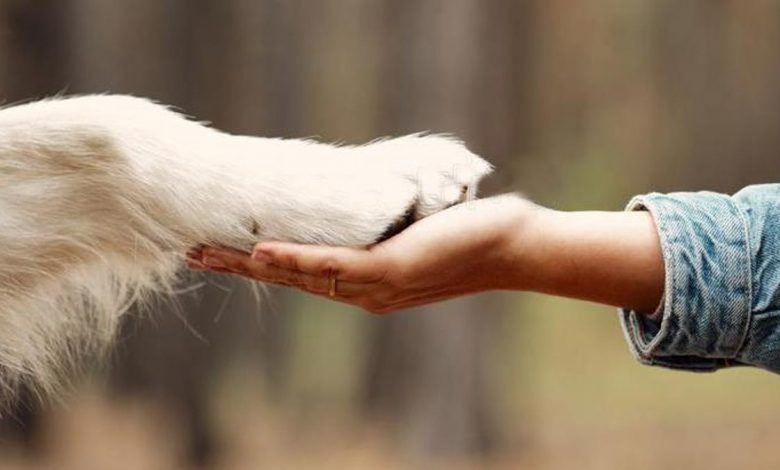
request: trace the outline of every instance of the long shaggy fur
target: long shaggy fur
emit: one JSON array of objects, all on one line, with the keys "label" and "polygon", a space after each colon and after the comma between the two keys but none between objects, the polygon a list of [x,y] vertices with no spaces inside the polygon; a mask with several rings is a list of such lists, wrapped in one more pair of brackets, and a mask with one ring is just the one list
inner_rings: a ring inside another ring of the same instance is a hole
[{"label": "long shaggy fur", "polygon": [[184,252],[197,244],[215,244],[247,250],[257,241],[271,239],[337,245],[368,245],[411,210],[422,218],[474,194],[478,180],[490,171],[489,165],[450,137],[417,135],[379,141],[358,147],[338,147],[310,141],[233,136],[211,129],[147,100],[124,96],[88,96],[37,102],[0,110],[0,399],[10,400],[23,384],[50,396],[82,365],[83,358],[102,354],[114,338],[118,323],[130,305],[157,292],[170,292]]}]

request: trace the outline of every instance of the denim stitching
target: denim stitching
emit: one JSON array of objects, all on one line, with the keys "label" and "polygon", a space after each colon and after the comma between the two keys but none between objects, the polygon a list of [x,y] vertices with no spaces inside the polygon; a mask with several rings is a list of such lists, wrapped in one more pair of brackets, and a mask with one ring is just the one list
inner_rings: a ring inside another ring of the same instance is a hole
[{"label": "denim stitching", "polygon": [[731,197],[730,201],[734,204],[736,212],[742,224],[745,245],[747,265],[747,288],[748,286],[747,322],[743,331],[741,340],[735,350],[734,355],[730,358],[736,359],[743,348],[751,326],[752,321],[753,299],[753,273],[752,250],[749,229],[749,224],[746,216],[743,212],[742,208]]}]

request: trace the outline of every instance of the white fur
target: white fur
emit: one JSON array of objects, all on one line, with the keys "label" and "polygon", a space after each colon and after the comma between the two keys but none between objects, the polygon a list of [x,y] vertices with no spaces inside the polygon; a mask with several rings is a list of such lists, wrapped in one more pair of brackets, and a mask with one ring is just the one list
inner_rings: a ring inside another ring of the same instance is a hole
[{"label": "white fur", "polygon": [[414,205],[417,217],[427,216],[450,205],[473,194],[479,180],[491,167],[451,137],[415,135],[378,141],[360,147],[340,147],[309,141],[233,136],[208,128],[147,100],[124,96],[88,96],[42,101],[0,110],[0,388],[0,397],[10,398],[22,384],[44,393],[54,392],[79,366],[84,356],[102,352],[112,341],[120,318],[130,305],[156,291],[169,291],[186,250],[199,244],[214,244],[249,250],[256,241],[270,239],[334,245],[370,245]]}]

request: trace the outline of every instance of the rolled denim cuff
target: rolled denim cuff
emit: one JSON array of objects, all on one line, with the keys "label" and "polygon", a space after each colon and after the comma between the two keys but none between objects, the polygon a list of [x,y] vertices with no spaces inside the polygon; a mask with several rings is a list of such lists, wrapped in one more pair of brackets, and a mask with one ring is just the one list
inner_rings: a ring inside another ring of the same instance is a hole
[{"label": "rolled denim cuff", "polygon": [[737,364],[735,360],[742,347],[749,327],[751,306],[751,261],[747,222],[743,213],[729,196],[715,193],[701,192],[695,193],[650,194],[636,197],[629,202],[626,211],[647,210],[652,214],[659,234],[665,266],[665,292],[661,314],[654,319],[631,310],[621,309],[619,313],[622,327],[630,348],[635,357],[644,364],[695,371],[710,371]]}]

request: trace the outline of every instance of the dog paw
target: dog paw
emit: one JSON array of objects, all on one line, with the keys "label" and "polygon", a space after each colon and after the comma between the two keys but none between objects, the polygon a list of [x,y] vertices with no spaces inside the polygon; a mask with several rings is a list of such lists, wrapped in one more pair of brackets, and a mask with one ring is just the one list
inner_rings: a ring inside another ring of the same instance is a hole
[{"label": "dog paw", "polygon": [[295,207],[289,206],[287,214],[294,214],[303,225],[291,230],[282,236],[296,240],[331,245],[369,245],[394,235],[413,222],[476,196],[478,182],[491,171],[491,165],[471,152],[460,142],[450,137],[414,135],[404,137],[384,140],[357,147],[329,147],[329,153],[319,155],[317,160],[295,178],[296,184],[308,181],[307,188],[294,197]]},{"label": "dog paw", "polygon": [[389,174],[412,183],[414,195],[406,203],[406,208],[402,214],[396,214],[394,222],[385,228],[378,240],[382,240],[398,233],[415,221],[433,214],[459,203],[475,198],[479,181],[492,170],[491,165],[471,152],[458,140],[443,136],[427,136],[413,135],[375,144],[381,152],[387,154],[379,157],[391,160],[395,167]]}]

